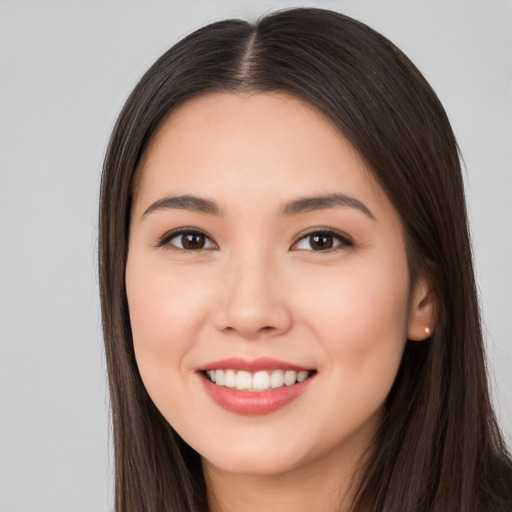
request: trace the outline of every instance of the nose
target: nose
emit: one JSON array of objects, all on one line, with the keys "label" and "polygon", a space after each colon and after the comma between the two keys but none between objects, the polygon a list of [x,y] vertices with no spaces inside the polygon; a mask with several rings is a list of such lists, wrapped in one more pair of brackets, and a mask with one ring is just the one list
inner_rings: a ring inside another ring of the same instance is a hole
[{"label": "nose", "polygon": [[292,317],[286,294],[286,286],[276,265],[271,263],[270,258],[260,257],[253,254],[246,257],[233,258],[226,262],[219,295],[220,299],[216,311],[215,318],[216,328],[226,333],[236,334],[241,337],[248,339],[270,338],[285,333],[292,327]]}]

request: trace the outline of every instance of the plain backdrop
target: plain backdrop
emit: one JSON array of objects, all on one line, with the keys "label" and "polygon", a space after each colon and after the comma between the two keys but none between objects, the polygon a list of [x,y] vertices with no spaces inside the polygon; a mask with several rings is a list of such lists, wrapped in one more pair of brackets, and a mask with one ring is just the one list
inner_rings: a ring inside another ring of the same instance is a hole
[{"label": "plain backdrop", "polygon": [[489,362],[497,411],[510,444],[512,437],[512,72],[512,2],[495,0],[428,0],[418,1],[348,0],[308,2],[225,0],[176,2],[138,1],[0,1],[0,484],[0,512],[105,512],[112,509],[112,467],[109,444],[108,401],[100,324],[96,269],[97,205],[100,170],[109,134],[123,102],[145,69],[172,44],[202,24],[229,17],[255,18],[275,8],[305,5],[334,9],[360,19],[390,38],[417,64],[437,92],[450,117],[465,159],[467,194],[479,284],[484,315]]}]

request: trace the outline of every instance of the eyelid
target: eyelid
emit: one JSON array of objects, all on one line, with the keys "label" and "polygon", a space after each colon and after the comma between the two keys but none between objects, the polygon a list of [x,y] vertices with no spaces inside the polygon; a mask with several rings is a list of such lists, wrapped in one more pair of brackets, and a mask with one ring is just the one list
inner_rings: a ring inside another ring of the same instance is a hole
[{"label": "eyelid", "polygon": [[[322,253],[331,252],[343,249],[354,245],[354,243],[350,236],[340,231],[336,230],[332,228],[327,228],[319,227],[317,228],[313,228],[309,230],[298,235],[294,242],[292,243],[291,250],[305,250],[303,251]],[[312,249],[311,250],[303,249],[293,249],[300,241],[317,234],[326,234],[334,238],[338,239],[341,243],[335,247],[323,250],[318,250],[316,251]]]},{"label": "eyelid", "polygon": [[181,235],[189,234],[193,234],[202,235],[211,242],[214,247],[218,249],[218,245],[213,239],[213,238],[204,231],[200,229],[193,227],[181,227],[169,231],[160,237],[155,246],[157,248],[163,247],[167,247],[173,250],[184,252],[198,252],[206,250],[212,250],[211,247],[192,250],[183,248],[177,247],[169,243],[171,240]]}]

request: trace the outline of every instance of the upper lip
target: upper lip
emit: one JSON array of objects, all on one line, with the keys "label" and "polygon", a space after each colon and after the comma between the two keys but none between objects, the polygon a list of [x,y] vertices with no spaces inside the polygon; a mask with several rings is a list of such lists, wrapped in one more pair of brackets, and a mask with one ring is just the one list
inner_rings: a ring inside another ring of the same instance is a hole
[{"label": "upper lip", "polygon": [[267,357],[262,357],[254,359],[249,359],[234,357],[211,362],[200,367],[195,371],[201,371],[222,369],[223,370],[231,369],[240,371],[241,370],[247,371],[252,373],[265,370],[278,370],[312,371],[312,369],[288,362]]}]

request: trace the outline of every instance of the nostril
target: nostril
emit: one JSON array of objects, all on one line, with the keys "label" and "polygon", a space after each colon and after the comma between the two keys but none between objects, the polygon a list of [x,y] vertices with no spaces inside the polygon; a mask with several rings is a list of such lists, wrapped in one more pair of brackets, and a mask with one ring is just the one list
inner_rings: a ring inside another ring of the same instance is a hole
[{"label": "nostril", "polygon": [[265,337],[287,332],[291,328],[292,322],[292,316],[285,303],[275,302],[267,300],[261,297],[261,294],[255,294],[252,298],[251,304],[245,296],[246,301],[240,299],[244,297],[234,296],[230,297],[226,302],[222,302],[215,308],[214,317],[214,322],[217,329],[225,334],[231,335],[235,333],[243,337],[254,339]]},{"label": "nostril", "polygon": [[233,325],[228,325],[222,329],[223,333],[229,335],[238,335],[243,337],[247,339],[255,340],[270,337],[276,335],[280,332],[279,328],[269,325],[258,328],[257,326],[239,325],[231,326]]}]

